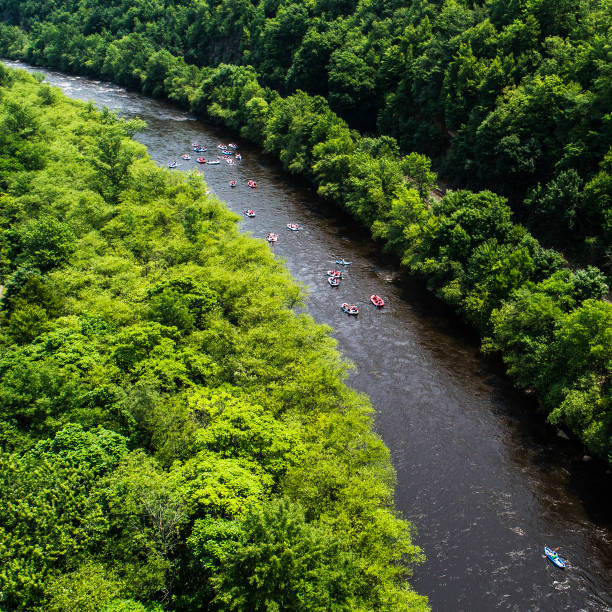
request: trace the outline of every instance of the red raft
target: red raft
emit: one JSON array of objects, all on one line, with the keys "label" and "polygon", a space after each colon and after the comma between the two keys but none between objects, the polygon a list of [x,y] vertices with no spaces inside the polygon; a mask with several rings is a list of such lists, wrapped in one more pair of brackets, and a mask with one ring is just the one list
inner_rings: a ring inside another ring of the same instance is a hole
[{"label": "red raft", "polygon": [[385,303],[383,299],[379,296],[375,294],[370,296],[370,300],[374,306],[378,307],[383,307]]},{"label": "red raft", "polygon": [[201,157],[199,157],[196,159],[197,163],[204,164],[206,163],[206,159]]}]

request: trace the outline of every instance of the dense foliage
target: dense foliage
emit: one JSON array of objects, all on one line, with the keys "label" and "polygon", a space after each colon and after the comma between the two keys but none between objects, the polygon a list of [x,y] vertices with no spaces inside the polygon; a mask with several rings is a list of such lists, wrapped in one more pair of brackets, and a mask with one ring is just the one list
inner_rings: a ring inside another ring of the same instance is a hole
[{"label": "dense foliage", "polygon": [[[507,199],[488,191],[477,193],[461,190],[438,200],[430,195],[437,180],[428,157],[414,152],[401,158],[398,142],[389,136],[362,137],[329,107],[335,102],[329,87],[318,90],[330,99],[300,91],[285,97],[260,81],[282,88],[272,77],[275,63],[260,64],[282,42],[276,61],[298,61],[301,31],[292,27],[315,10],[313,24],[335,20],[330,32],[360,14],[369,37],[379,32],[382,50],[385,30],[376,27],[378,12],[393,8],[390,20],[402,15],[415,20],[421,13],[402,9],[399,3],[327,2],[302,5],[267,1],[254,7],[247,1],[227,3],[175,3],[171,9],[160,3],[106,3],[104,7],[77,1],[66,14],[61,3],[32,2],[15,4],[4,0],[6,20],[24,25],[29,33],[12,26],[0,26],[0,52],[37,63],[98,75],[156,96],[165,96],[207,118],[222,123],[274,153],[289,172],[304,175],[316,184],[321,195],[345,207],[394,253],[411,273],[424,277],[430,289],[478,329],[483,336],[485,350],[499,353],[518,387],[534,394],[549,421],[573,431],[592,453],[612,462],[612,334],[612,306],[598,300],[608,292],[604,276],[594,266],[571,272],[560,253],[545,248],[522,226],[515,223]],[[567,192],[579,194],[584,182],[572,167],[562,172],[551,187],[538,187],[526,198],[533,210],[548,206],[549,216],[539,216],[542,230],[556,232],[556,221],[565,215],[580,224],[592,218],[596,227],[607,232],[612,190],[612,152],[605,152],[597,173],[584,185],[593,216],[569,212]],[[468,21],[456,19],[486,10],[467,8],[456,1],[422,13],[424,25],[435,16],[443,34],[460,38]],[[312,54],[301,58],[301,70],[312,70],[312,84],[322,69],[319,62],[325,55],[308,28]],[[584,5],[584,17],[606,25],[610,20],[603,4]],[[201,68],[186,61],[240,60],[242,54],[259,68],[226,64]],[[505,130],[482,150],[489,155],[500,142],[522,144]],[[497,153],[491,158],[503,175],[512,168]],[[581,146],[568,149],[574,159],[596,149]],[[522,41],[519,19],[504,26]],[[536,104],[547,115],[553,107],[551,98]],[[587,242],[601,255],[604,243],[594,237]],[[606,74],[603,62],[591,62],[590,69]],[[507,119],[521,117],[519,107],[512,107]],[[506,91],[522,100],[521,86]],[[575,7],[563,4],[553,10],[572,12]],[[605,132],[589,132],[592,138],[606,139]],[[423,65],[423,60],[411,55],[410,65]],[[419,81],[420,96],[428,81]],[[368,83],[363,73],[355,82]],[[604,36],[599,53],[607,49]],[[365,54],[371,67],[374,56]],[[355,65],[346,72],[357,75]],[[433,35],[429,25],[423,35]],[[490,118],[488,125],[502,125]],[[393,91],[388,83],[381,91]],[[568,130],[556,130],[561,138]],[[581,234],[572,226],[572,236]],[[537,122],[529,110],[529,121]],[[511,184],[521,183],[515,175]]]},{"label": "dense foliage", "polygon": [[0,608],[4,610],[139,612],[169,610],[428,610],[426,599],[413,592],[405,580],[423,554],[410,540],[411,527],[393,512],[393,474],[387,449],[372,431],[369,401],[343,385],[346,369],[327,330],[296,310],[303,293],[264,243],[238,233],[235,216],[209,195],[199,174],[177,175],[156,167],[141,146],[129,138],[142,123],[118,121],[111,113],[71,100],[27,74],[0,68],[0,270],[3,288],[0,318]]},{"label": "dense foliage", "polygon": [[[586,264],[612,266],[612,72],[612,4],[610,0],[395,0],[383,2],[368,0],[176,0],[92,2],[88,0],[0,0],[0,13],[5,23],[24,27],[29,37],[6,44],[4,50],[20,54],[29,61],[104,76],[155,95],[162,94],[166,51],[200,67],[223,63],[254,66],[261,83],[285,95],[301,90],[327,98],[331,109],[356,128],[397,137],[402,151],[417,151],[434,157],[446,180],[459,187],[488,188],[507,197],[514,211],[538,238]],[[119,59],[129,51],[128,62]]]}]

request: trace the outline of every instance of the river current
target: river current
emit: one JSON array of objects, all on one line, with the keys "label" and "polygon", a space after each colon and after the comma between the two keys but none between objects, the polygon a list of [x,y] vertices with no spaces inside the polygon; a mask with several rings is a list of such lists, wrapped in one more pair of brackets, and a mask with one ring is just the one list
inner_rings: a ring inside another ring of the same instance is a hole
[{"label": "river current", "polygon": [[[543,611],[612,611],[612,491],[610,473],[595,462],[583,461],[582,451],[572,442],[562,439],[535,414],[535,405],[529,398],[514,391],[498,365],[480,357],[477,338],[419,284],[403,277],[396,263],[382,255],[365,234],[341,212],[321,202],[312,189],[286,175],[274,160],[229,131],[201,123],[188,113],[114,85],[32,67],[16,62],[5,62],[9,65],[43,73],[50,84],[60,87],[68,96],[106,106],[127,118],[141,117],[148,126],[137,138],[161,166],[177,159],[179,171],[201,169],[210,189],[236,213],[253,207],[257,217],[243,219],[240,229],[262,239],[269,232],[279,233],[275,253],[284,259],[294,278],[308,286],[307,310],[318,322],[330,325],[342,353],[358,366],[347,382],[370,397],[376,411],[375,428],[389,447],[397,474],[396,507],[417,529],[413,540],[424,548],[427,559],[410,580],[417,591],[428,596],[434,612]],[[235,165],[198,166],[191,151],[192,142],[209,146],[205,157],[217,156],[217,143],[238,142],[243,159]],[[330,288],[325,274],[339,256],[352,262],[340,287]],[[543,546],[557,547],[570,566],[565,571],[557,569],[543,557]],[[361,307],[358,318],[343,314],[339,305],[346,300]],[[368,300],[374,292],[387,300],[383,309],[376,309]],[[300,232],[286,231],[287,222],[303,224]],[[258,181],[257,190],[247,187],[249,178]],[[192,154],[192,161],[182,161],[182,153]]]}]

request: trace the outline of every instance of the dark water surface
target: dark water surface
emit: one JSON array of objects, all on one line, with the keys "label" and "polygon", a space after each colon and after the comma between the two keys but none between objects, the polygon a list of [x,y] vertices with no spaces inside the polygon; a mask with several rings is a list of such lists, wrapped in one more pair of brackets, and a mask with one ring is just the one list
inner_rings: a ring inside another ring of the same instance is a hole
[{"label": "dark water surface", "polygon": [[[456,322],[452,315],[415,283],[399,282],[398,267],[380,255],[365,236],[338,211],[319,201],[312,190],[285,176],[275,162],[228,131],[197,122],[190,114],[106,83],[39,69],[69,96],[105,105],[126,117],[142,117],[149,127],[137,137],[160,165],[179,160],[179,170],[202,169],[210,189],[236,213],[254,207],[257,217],[243,220],[241,228],[258,238],[273,230],[280,235],[274,251],[285,259],[294,277],[309,286],[308,310],[317,321],[331,325],[341,349],[358,367],[349,384],[369,395],[376,410],[376,427],[390,449],[398,477],[396,500],[398,508],[417,528],[416,542],[425,548],[427,562],[418,568],[412,582],[418,591],[429,596],[434,611],[612,611],[612,530],[610,476],[594,463],[585,463],[579,450],[531,415],[535,406],[527,398],[514,392],[496,368],[478,356],[478,340]],[[216,156],[217,143],[239,142],[243,160],[239,165],[202,166],[179,159],[195,141],[210,147],[204,157]],[[338,289],[329,287],[325,273],[338,255],[352,261],[347,278]],[[558,570],[543,558],[543,545],[557,546],[570,565],[566,571]],[[357,318],[345,316],[338,307],[343,300],[358,304],[362,310]],[[374,292],[388,300],[383,310],[376,310],[367,299]],[[284,226],[289,222],[303,223],[302,232],[288,232]],[[258,190],[249,189],[246,183],[251,177],[258,181]],[[234,190],[228,186],[231,179],[238,181]]]}]

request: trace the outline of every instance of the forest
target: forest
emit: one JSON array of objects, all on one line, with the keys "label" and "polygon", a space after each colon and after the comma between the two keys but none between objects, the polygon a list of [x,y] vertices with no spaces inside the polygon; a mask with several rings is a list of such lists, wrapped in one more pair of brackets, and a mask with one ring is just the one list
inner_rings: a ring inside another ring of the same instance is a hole
[{"label": "forest", "polygon": [[412,543],[412,526],[397,516],[393,503],[394,475],[387,448],[373,431],[370,401],[343,384],[351,365],[340,356],[328,329],[301,312],[305,294],[264,242],[239,233],[236,216],[211,194],[199,173],[177,174],[158,168],[132,136],[144,126],[140,120],[122,121],[107,110],[71,100],[30,74],[0,66],[0,272],[2,279],[0,335],[0,610],[159,612],[166,610],[381,610],[427,611],[427,599],[414,592],[407,581],[414,566],[423,561],[423,552]]},{"label": "forest", "polygon": [[[607,297],[612,213],[612,76],[610,72],[611,1],[523,0],[479,4],[449,0],[443,3],[314,0],[307,3],[273,0],[143,2],[33,1],[0,0],[0,55],[106,79],[179,104],[207,120],[223,124],[278,157],[286,171],[312,181],[320,195],[350,212],[402,265],[479,332],[485,353],[501,357],[515,386],[536,398],[541,414],[548,422],[573,434],[590,454],[612,463],[612,307]],[[456,181],[456,188],[440,198],[435,188],[439,181],[436,169]]]},{"label": "forest", "polygon": [[[430,156],[445,184],[457,188],[489,189],[505,197],[518,218],[545,246],[556,248],[578,263],[599,265],[612,274],[612,151],[611,0],[602,0],[332,0],[152,0],[92,2],[88,0],[0,0],[0,15],[5,23],[23,28],[30,39],[4,44],[5,55],[17,52],[28,61],[102,76],[138,89],[146,79],[146,90],[153,95],[167,94],[158,78],[165,59],[152,60],[160,50],[185,60],[189,66],[217,67],[220,63],[254,67],[261,84],[285,96],[301,91],[326,98],[332,111],[363,133],[393,136],[403,153],[416,152]],[[127,65],[116,63],[127,47],[131,50]]]}]

